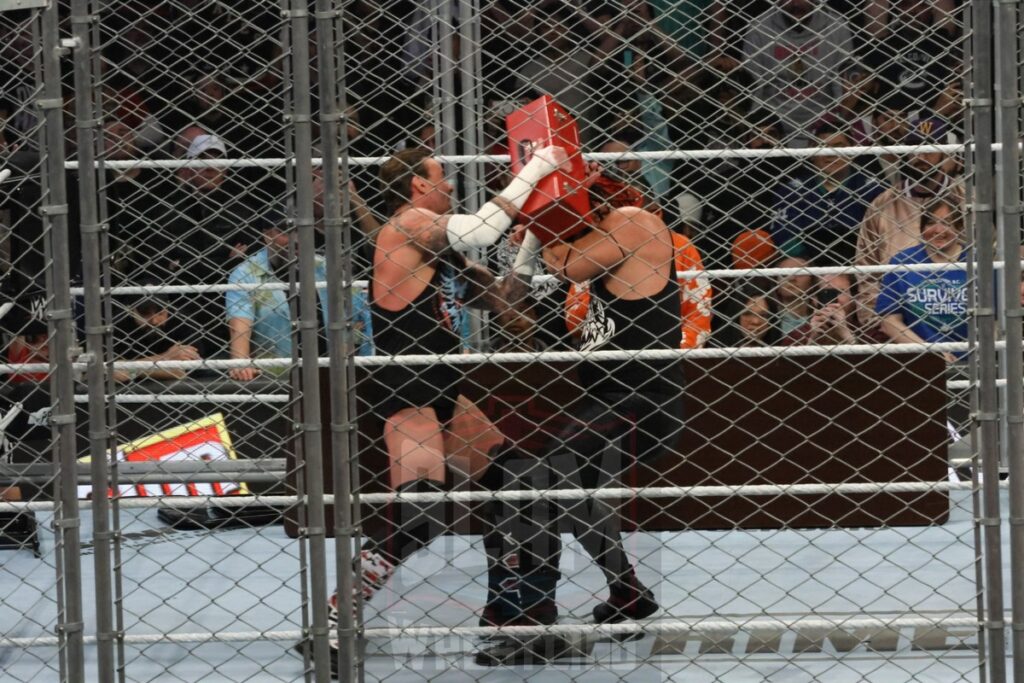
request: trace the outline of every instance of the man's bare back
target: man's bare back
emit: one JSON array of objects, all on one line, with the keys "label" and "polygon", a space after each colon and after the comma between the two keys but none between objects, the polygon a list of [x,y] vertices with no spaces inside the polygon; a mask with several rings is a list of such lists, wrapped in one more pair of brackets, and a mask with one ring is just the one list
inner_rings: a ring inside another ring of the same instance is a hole
[{"label": "man's bare back", "polygon": [[670,233],[661,219],[646,210],[632,207],[612,208],[595,227],[573,241],[548,245],[543,252],[545,262],[551,272],[562,278],[575,282],[603,278],[610,293],[625,299],[640,299],[659,292],[664,286],[667,278],[674,277],[674,248]]}]

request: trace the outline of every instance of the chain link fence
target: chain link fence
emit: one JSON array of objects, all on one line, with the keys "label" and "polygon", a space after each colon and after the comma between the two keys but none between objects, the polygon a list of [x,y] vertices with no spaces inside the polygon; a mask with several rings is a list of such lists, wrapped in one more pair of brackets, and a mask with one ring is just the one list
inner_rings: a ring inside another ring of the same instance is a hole
[{"label": "chain link fence", "polygon": [[[0,667],[8,681],[476,680],[495,675],[547,680],[1024,681],[1024,507],[1021,231],[1022,30],[1020,5],[949,0],[662,0],[565,3],[560,0],[274,1],[0,0],[0,320],[6,352],[0,384]],[[567,115],[577,124],[579,151],[563,128]],[[547,144],[569,147],[567,165]]]}]

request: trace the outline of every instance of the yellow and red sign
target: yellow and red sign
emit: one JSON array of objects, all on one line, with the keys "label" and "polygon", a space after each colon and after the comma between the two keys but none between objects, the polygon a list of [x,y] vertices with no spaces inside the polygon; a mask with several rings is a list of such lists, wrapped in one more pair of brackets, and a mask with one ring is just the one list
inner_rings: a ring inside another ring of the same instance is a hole
[{"label": "yellow and red sign", "polygon": [[[216,414],[133,441],[118,447],[116,457],[118,462],[132,463],[139,462],[179,462],[192,460],[207,462],[236,459],[223,414]],[[117,497],[207,496],[245,495],[249,492],[244,483],[224,482],[208,483],[182,483],[126,484],[118,486]],[[91,486],[78,486],[79,499],[92,498],[93,490]],[[89,462],[90,458],[82,458],[79,462]]]}]

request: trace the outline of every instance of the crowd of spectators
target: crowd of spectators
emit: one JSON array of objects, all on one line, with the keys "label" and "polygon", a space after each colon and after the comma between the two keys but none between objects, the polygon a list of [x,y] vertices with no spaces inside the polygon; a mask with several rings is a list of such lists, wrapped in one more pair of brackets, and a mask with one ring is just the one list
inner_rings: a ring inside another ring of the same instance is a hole
[{"label": "crowd of spectators", "polygon": [[[614,153],[660,150],[723,150],[714,158],[624,160],[606,165],[605,177],[639,194],[678,234],[681,270],[937,263],[961,257],[963,193],[956,156],[933,153],[875,156],[746,156],[723,153],[731,150],[957,142],[960,113],[961,18],[956,0],[687,0],[482,0],[480,33],[486,152],[504,152],[501,112],[546,92],[577,117],[586,149]],[[292,98],[282,20],[275,2],[221,3],[120,1],[102,20],[103,144],[107,160],[174,158],[191,161],[283,157],[290,151],[285,116]],[[286,173],[279,167],[212,165],[203,167],[106,169],[101,181],[115,284],[287,284],[295,255]],[[961,341],[965,308],[951,304],[953,280],[919,273],[912,283],[899,274],[819,277],[801,273],[779,278],[682,278],[685,345],[843,344],[867,341]],[[382,156],[408,146],[437,147],[435,82],[467,55],[456,31],[450,62],[434,51],[429,8],[419,2],[355,0],[345,18],[346,136],[353,156]],[[280,287],[121,300],[121,330],[136,340],[115,350],[122,358],[243,358],[292,354],[287,291]],[[38,174],[31,31],[25,14],[0,14],[0,157],[26,179]],[[8,289],[21,292],[39,284],[47,259],[37,207],[44,188],[25,180],[6,198],[6,222],[10,225]],[[350,184],[355,277],[368,273],[374,234],[386,217],[373,166],[358,166]],[[359,353],[373,353],[364,290],[355,289]],[[67,171],[72,253],[78,253],[77,171]],[[580,291],[568,303],[542,307],[567,337]],[[324,250],[323,175],[314,178],[317,249]],[[24,334],[12,348],[19,357],[42,358],[36,336]],[[67,153],[73,160],[76,146],[69,88]],[[486,166],[488,186],[500,185],[503,168]],[[254,369],[231,371],[240,381],[254,376]],[[451,97],[462,95],[462,82],[455,76]],[[72,276],[80,279],[81,260],[73,259]],[[321,292],[321,319],[330,304]],[[546,297],[569,297],[563,287]],[[313,108],[319,107],[314,73]],[[311,65],[319,60],[310,40]]]}]

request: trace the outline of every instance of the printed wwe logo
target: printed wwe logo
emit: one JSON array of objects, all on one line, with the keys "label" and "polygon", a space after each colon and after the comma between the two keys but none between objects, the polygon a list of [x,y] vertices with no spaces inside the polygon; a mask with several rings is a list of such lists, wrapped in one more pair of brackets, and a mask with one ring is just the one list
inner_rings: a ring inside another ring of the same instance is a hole
[{"label": "printed wwe logo", "polygon": [[36,320],[43,321],[47,320],[47,299],[44,297],[34,297],[29,304],[29,312],[31,320]]},{"label": "printed wwe logo", "polygon": [[580,351],[596,350],[606,344],[614,335],[616,331],[615,320],[608,317],[603,303],[597,297],[592,297],[586,316],[581,324]]}]

